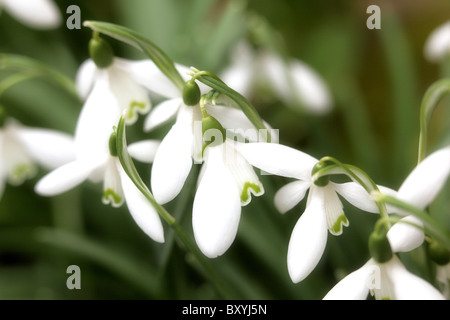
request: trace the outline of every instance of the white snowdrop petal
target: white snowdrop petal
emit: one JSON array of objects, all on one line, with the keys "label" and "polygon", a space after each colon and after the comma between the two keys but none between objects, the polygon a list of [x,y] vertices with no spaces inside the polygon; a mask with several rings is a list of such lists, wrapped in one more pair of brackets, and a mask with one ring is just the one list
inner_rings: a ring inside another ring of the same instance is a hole
[{"label": "white snowdrop petal", "polygon": [[144,124],[144,130],[149,131],[165,123],[170,120],[175,118],[178,111],[182,103],[182,99],[178,98],[166,100],[156,105],[146,118]]},{"label": "white snowdrop petal", "polygon": [[203,253],[210,258],[215,258],[225,253],[234,241],[238,228],[241,212],[241,208],[239,191],[233,178],[223,162],[223,154],[220,146],[213,146],[208,152],[208,160],[205,164],[206,168],[197,190],[194,201],[192,222],[196,242]]},{"label": "white snowdrop petal", "polygon": [[173,98],[180,97],[180,91],[161,71],[152,60],[143,60],[135,61],[119,58],[115,58],[115,65],[130,76],[136,83],[144,87],[150,91],[159,95],[165,98]]},{"label": "white snowdrop petal", "polygon": [[369,262],[359,269],[351,273],[337,283],[326,295],[322,300],[365,300],[368,296],[370,287],[369,287],[373,264],[369,260]]},{"label": "white snowdrop petal", "polygon": [[416,167],[405,180],[399,189],[397,194],[398,198],[415,206],[421,209],[423,209],[431,203],[440,191],[447,180],[450,173],[450,145],[431,154],[420,163]]},{"label": "white snowdrop petal", "polygon": [[192,125],[193,109],[186,107],[180,113],[176,122],[162,141],[156,153],[152,168],[151,177],[151,185],[154,197],[159,204],[164,204],[175,198],[181,190],[189,173],[192,166],[192,146],[193,140]]},{"label": "white snowdrop petal", "polygon": [[379,213],[379,209],[374,201],[367,192],[361,185],[354,182],[350,182],[346,183],[339,184],[337,183],[333,183],[335,190],[346,200],[351,204],[356,207],[364,211],[375,213]]},{"label": "white snowdrop petal", "polygon": [[310,182],[298,180],[298,181],[291,182],[287,184],[277,191],[275,195],[274,200],[275,206],[280,213],[285,213],[290,210],[298,204],[304,197],[306,193],[310,186]]},{"label": "white snowdrop petal", "polygon": [[242,143],[237,145],[237,149],[251,165],[271,174],[310,181],[312,168],[319,161],[307,154],[292,148],[283,145],[272,143]]},{"label": "white snowdrop petal", "polygon": [[58,7],[52,0],[2,0],[2,4],[7,11],[17,19],[30,27],[38,29],[50,29],[59,27],[62,21],[62,17]]},{"label": "white snowdrop petal", "polygon": [[127,206],[131,215],[138,226],[152,239],[157,242],[162,243],[164,242],[164,229],[160,218],[157,212],[150,202],[134,184],[118,163],[117,164],[121,178],[123,190]]},{"label": "white snowdrop petal", "polygon": [[21,127],[16,130],[18,138],[26,149],[28,154],[37,162],[45,168],[48,169],[54,169],[75,159],[75,146],[73,137],[67,134],[53,130],[34,128]]},{"label": "white snowdrop petal", "polygon": [[44,196],[54,196],[65,192],[77,186],[87,179],[88,177],[95,169],[100,164],[82,160],[76,160],[60,167],[52,171],[39,180],[35,187],[36,194],[37,193]]},{"label": "white snowdrop petal", "polygon": [[321,258],[325,248],[327,240],[327,226],[325,209],[323,204],[323,200],[310,194],[311,199],[308,206],[296,224],[292,232],[288,247],[288,258],[287,256],[288,271],[292,281],[297,284],[308,276],[318,264]]},{"label": "white snowdrop petal", "polygon": [[[389,229],[387,236],[391,246],[392,252],[408,252],[417,248],[423,243],[425,237],[424,232],[420,227],[423,227],[421,220],[413,216],[408,216],[403,218]],[[413,226],[415,225],[419,227]]]},{"label": "white snowdrop petal", "polygon": [[121,112],[120,108],[115,97],[112,93],[108,84],[107,74],[103,72],[98,78],[94,87],[83,107],[78,120],[75,132],[75,145],[77,158],[91,158],[102,157],[109,152],[109,139],[113,131],[113,127],[117,125]]},{"label": "white snowdrop petal", "polygon": [[139,114],[147,114],[151,107],[151,103],[147,91],[130,77],[128,73],[122,70],[116,66],[116,62],[108,70],[110,87],[118,102],[122,111],[126,110],[125,117],[127,124],[132,124],[137,121]]},{"label": "white snowdrop petal", "polygon": [[94,85],[95,80],[97,73],[97,68],[93,60],[87,58],[80,66],[77,72],[75,80],[77,91],[81,99],[85,100],[88,96]]},{"label": "white snowdrop petal", "polygon": [[437,28],[431,33],[426,41],[424,49],[424,54],[427,59],[432,62],[438,62],[446,57],[450,55],[450,20]]},{"label": "white snowdrop petal", "polygon": [[396,300],[445,300],[445,297],[433,286],[430,283],[408,271],[395,255],[389,269],[390,278],[393,284],[393,291],[394,291]]},{"label": "white snowdrop petal", "polygon": [[145,140],[133,143],[128,146],[127,150],[131,157],[139,161],[146,163],[152,163],[155,157],[158,148],[161,142],[156,140]]},{"label": "white snowdrop petal", "polygon": [[296,60],[292,60],[289,65],[290,66],[289,70],[293,83],[294,89],[292,93],[301,103],[306,108],[311,112],[318,114],[322,114],[328,112],[331,108],[331,96],[327,86],[323,80],[318,74],[317,72],[303,62]]}]

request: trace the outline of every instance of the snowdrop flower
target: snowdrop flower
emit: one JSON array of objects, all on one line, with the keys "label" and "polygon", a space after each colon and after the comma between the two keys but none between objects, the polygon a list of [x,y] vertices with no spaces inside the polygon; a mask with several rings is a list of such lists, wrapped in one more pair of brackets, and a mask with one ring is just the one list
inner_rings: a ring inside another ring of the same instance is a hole
[{"label": "snowdrop flower", "polygon": [[296,59],[292,59],[285,61],[280,57],[268,51],[255,52],[246,42],[240,42],[233,53],[230,66],[222,72],[221,77],[228,85],[245,96],[250,97],[254,88],[258,85],[270,87],[278,98],[289,106],[294,106],[301,105],[310,112],[318,114],[323,114],[329,111],[332,105],[331,99],[331,95],[327,86],[318,74],[308,65]]},{"label": "snowdrop flower", "polygon": [[[397,244],[395,241],[387,239],[398,239],[395,235],[388,238],[386,237],[381,241],[387,241],[388,250],[383,253],[376,254],[364,265],[344,278],[329,291],[323,300],[362,300],[367,298],[369,292],[379,300],[443,300],[445,299],[439,291],[428,282],[408,271],[395,254],[395,247],[403,247],[405,243]],[[393,228],[389,230],[388,235],[397,231]],[[415,240],[413,238],[411,248],[414,249]]]},{"label": "snowdrop flower", "polygon": [[27,26],[37,29],[50,29],[60,27],[62,20],[62,18],[58,8],[52,0],[0,0],[0,10],[4,9],[15,18]]},{"label": "snowdrop flower", "polygon": [[27,179],[34,177],[37,172],[37,164],[47,170],[51,170],[72,160],[75,158],[73,138],[66,134],[56,131],[46,129],[26,127],[11,119],[7,119],[3,127],[0,128],[0,198],[7,182],[13,185],[18,185],[22,183]]},{"label": "snowdrop flower", "polygon": [[[201,154],[202,146],[201,127],[202,113],[198,102],[200,95],[206,94],[210,89],[206,86],[196,82],[200,91],[193,103],[186,104],[183,94],[179,91],[171,98],[162,102],[154,108],[145,121],[144,128],[148,132],[159,125],[175,118],[175,122],[162,141],[158,149],[153,163],[151,175],[151,188],[156,201],[161,204],[167,203],[175,198],[182,189],[194,162],[198,164],[203,162]],[[255,132],[255,128],[241,110],[208,102],[205,107],[208,114],[217,119],[224,128],[231,129],[238,129],[246,139],[260,139],[250,132]],[[161,84],[160,89],[166,96],[171,92],[177,92],[172,83],[167,82]],[[180,74],[186,76],[191,70],[177,64]]]},{"label": "snowdrop flower", "polygon": [[[97,81],[82,110],[77,123],[74,140],[76,159],[56,169],[45,176],[37,183],[35,189],[38,194],[45,196],[53,196],[67,191],[77,186],[88,179],[94,182],[104,181],[103,203],[117,207],[126,202],[132,216],[141,229],[154,240],[158,242],[164,241],[162,224],[156,211],[142,194],[135,186],[124,171],[118,159],[115,149],[115,145],[111,139],[114,126],[118,123],[121,113],[119,102],[109,90],[108,81]],[[130,145],[128,150],[131,156],[145,162],[151,162],[159,143],[152,141],[143,141],[136,146]]]},{"label": "snowdrop flower", "polygon": [[424,52],[426,58],[431,62],[438,62],[450,56],[450,20],[434,30],[429,36],[425,43]]},{"label": "snowdrop flower", "polygon": [[[365,211],[377,213],[379,209],[362,186],[353,182],[337,184],[327,180],[313,182],[311,176],[316,167],[318,160],[305,153],[283,145],[258,143],[250,143],[241,146],[239,150],[250,164],[268,173],[296,179],[280,189],[275,196],[275,204],[278,210],[282,213],[289,211],[304,198],[307,191],[309,190],[306,209],[294,227],[289,243],[287,260],[289,273],[293,282],[297,283],[306,278],[318,263],[324,251],[326,245],[328,232],[334,235],[340,235],[343,231],[343,227],[350,225],[343,211],[343,205],[338,196],[339,194],[356,207]],[[394,193],[386,188],[380,187],[386,192]]]},{"label": "snowdrop flower", "polygon": [[204,135],[206,141],[213,137],[214,141],[207,146],[204,152],[204,161],[193,205],[193,215],[192,220],[195,239],[201,251],[209,258],[214,258],[223,254],[231,245],[237,233],[241,212],[241,206],[247,205],[251,200],[251,194],[259,196],[264,193],[263,187],[252,167],[240,152],[238,145],[245,144],[225,138],[225,132],[222,126],[212,116],[203,120],[203,128],[207,128]]}]

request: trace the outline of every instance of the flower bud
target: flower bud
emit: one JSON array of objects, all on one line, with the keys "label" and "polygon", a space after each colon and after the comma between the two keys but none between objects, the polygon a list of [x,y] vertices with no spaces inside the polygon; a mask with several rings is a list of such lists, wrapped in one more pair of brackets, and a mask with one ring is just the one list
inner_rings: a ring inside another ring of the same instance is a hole
[{"label": "flower bud", "polygon": [[[314,181],[314,183],[316,186],[323,187],[327,186],[330,180],[329,175],[324,176],[320,177]],[[312,174],[313,175],[319,171],[327,166],[327,164],[323,162],[319,162],[313,167],[311,175]]]},{"label": "flower bud", "polygon": [[447,265],[450,261],[450,253],[447,248],[442,245],[438,242],[434,241],[429,245],[428,250],[430,257],[433,261],[439,265]]},{"label": "flower bud", "polygon": [[89,51],[91,59],[93,60],[98,68],[106,68],[110,66],[113,62],[114,54],[112,49],[106,41],[99,37],[93,37],[89,43]]},{"label": "flower bud", "polygon": [[384,263],[388,261],[392,258],[393,254],[389,241],[386,235],[387,234],[383,232],[379,232],[373,231],[369,238],[369,251],[374,260],[379,263]]},{"label": "flower bud", "polygon": [[201,97],[201,93],[198,84],[194,81],[196,80],[190,80],[185,83],[185,84],[183,88],[182,97],[183,95],[183,101],[185,105],[189,106],[193,106],[199,103]]},{"label": "flower bud", "polygon": [[222,125],[213,117],[209,116],[202,118],[202,132],[203,138],[207,146],[213,143],[213,145],[218,145],[224,142],[226,138],[226,132]]},{"label": "flower bud", "polygon": [[109,151],[111,156],[116,157],[118,156],[117,147],[117,133],[115,132],[113,132],[110,137],[109,142]]}]

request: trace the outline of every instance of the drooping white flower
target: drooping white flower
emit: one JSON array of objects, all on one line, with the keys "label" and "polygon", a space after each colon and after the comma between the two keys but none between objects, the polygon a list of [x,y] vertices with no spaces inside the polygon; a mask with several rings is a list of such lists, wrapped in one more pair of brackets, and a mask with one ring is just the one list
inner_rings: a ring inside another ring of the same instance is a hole
[{"label": "drooping white flower", "polygon": [[437,62],[441,61],[445,58],[450,56],[450,20],[437,28],[431,33],[426,41],[424,49],[424,54],[426,58],[431,62]]},{"label": "drooping white flower", "polygon": [[325,83],[315,70],[303,62],[296,59],[292,59],[285,61],[280,57],[268,51],[262,50],[255,52],[248,43],[240,42],[233,53],[230,66],[222,72],[221,77],[228,85],[245,96],[249,98],[256,86],[267,86],[272,90],[276,97],[288,105],[294,107],[300,105],[310,112],[317,114],[322,114],[328,112],[332,106],[331,95]]},{"label": "drooping white flower", "polygon": [[[344,278],[331,289],[324,298],[324,300],[363,300],[367,298],[370,292],[377,300],[445,300],[444,296],[433,286],[428,282],[407,270],[397,256],[394,253],[389,260],[381,263],[372,258],[364,265]],[[395,240],[389,240],[393,253],[395,247],[405,247],[404,243],[397,244]],[[391,234],[398,232],[392,227],[388,233],[388,239],[397,239],[402,238]],[[412,244],[408,245],[412,250],[416,246],[413,238]]]},{"label": "drooping white flower", "polygon": [[53,130],[28,127],[22,125],[12,119],[8,119],[0,131],[0,198],[7,182],[13,185],[18,185],[22,183],[27,179],[34,177],[37,172],[37,166],[42,166],[45,170],[50,170],[62,165],[74,159],[75,155],[73,138],[67,134]]},{"label": "drooping white flower", "polygon": [[206,147],[204,155],[204,161],[193,205],[193,229],[196,242],[203,253],[210,258],[214,258],[226,252],[233,242],[237,233],[241,212],[241,206],[247,205],[251,200],[251,195],[258,196],[264,194],[264,188],[251,165],[239,151],[239,147],[242,143],[225,139],[224,143],[214,143]]},{"label": "drooping white flower", "polygon": [[[175,118],[175,122],[162,141],[154,160],[151,175],[151,186],[154,197],[158,203],[164,204],[174,199],[180,192],[191,170],[193,163],[202,163],[201,152],[202,148],[201,125],[202,115],[199,104],[192,106],[186,105],[183,101],[182,93],[173,86],[172,82],[161,82],[160,89],[161,95],[169,96],[169,93],[176,93],[172,97],[162,102],[153,109],[145,120],[144,128],[147,132],[166,122]],[[224,128],[236,130],[242,136],[253,141],[259,139],[258,134],[251,134],[257,131],[254,126],[241,110],[226,106],[209,103],[206,107],[206,111],[220,122]],[[188,74],[191,70],[181,65],[175,65],[186,81],[191,78]],[[210,88],[198,82],[201,94],[207,93]]]},{"label": "drooping white flower", "polygon": [[[251,143],[240,146],[239,150],[250,164],[268,173],[296,179],[296,181],[288,183],[275,194],[275,205],[280,212],[284,213],[288,211],[301,201],[309,190],[306,209],[294,227],[289,243],[287,260],[290,277],[295,284],[306,278],[316,266],[321,258],[326,245],[328,232],[334,235],[340,235],[343,231],[343,227],[349,224],[343,210],[343,204],[337,195],[340,195],[357,208],[369,212],[377,213],[379,209],[362,186],[353,182],[343,183],[336,183],[328,181],[326,185],[318,186],[311,179],[313,169],[318,160],[302,152],[289,147],[277,144]],[[379,187],[386,192],[393,193],[389,188]]]},{"label": "drooping white flower", "polygon": [[51,29],[59,27],[62,21],[62,17],[58,7],[56,5],[52,0],[0,0],[0,10],[4,9],[15,18],[27,26],[37,29]]},{"label": "drooping white flower", "polygon": [[[78,120],[74,138],[76,159],[56,169],[45,176],[37,183],[35,189],[38,194],[45,196],[53,196],[67,191],[77,186],[88,179],[94,182],[104,181],[103,203],[117,207],[126,202],[132,216],[141,229],[157,242],[164,242],[163,228],[158,215],[154,208],[132,182],[123,170],[117,156],[110,149],[110,139],[113,128],[118,123],[121,113],[120,103],[110,88],[108,82],[102,77],[107,77],[107,73],[101,73],[86,101]],[[144,141],[135,146],[131,144],[128,149],[131,156],[142,161],[151,162],[159,143],[155,141]]]}]

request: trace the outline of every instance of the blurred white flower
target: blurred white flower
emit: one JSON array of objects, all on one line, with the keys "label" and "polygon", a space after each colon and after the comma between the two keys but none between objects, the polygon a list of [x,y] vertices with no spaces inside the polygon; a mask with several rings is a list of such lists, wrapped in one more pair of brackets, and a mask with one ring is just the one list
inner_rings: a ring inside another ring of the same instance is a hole
[{"label": "blurred white flower", "polygon": [[446,57],[450,57],[450,20],[435,29],[429,36],[426,41],[424,49],[424,54],[426,58],[431,62],[439,62],[446,58]]},{"label": "blurred white flower", "polygon": [[15,18],[27,26],[37,29],[51,29],[59,27],[62,22],[62,17],[58,7],[56,5],[53,0],[0,0],[0,10],[4,9]]},{"label": "blurred white flower", "polygon": [[[337,194],[345,198],[349,203],[362,210],[369,212],[378,213],[378,209],[375,203],[363,187],[353,182],[345,183],[334,183],[330,181],[325,186],[317,186],[311,179],[313,169],[318,160],[302,152],[286,146],[276,144],[251,143],[240,146],[239,150],[250,164],[268,173],[296,179],[280,189],[275,196],[275,205],[280,212],[284,213],[290,210],[302,200],[309,188],[309,192],[306,208],[294,228],[289,242],[287,262],[290,276],[294,284],[306,278],[317,265],[323,254],[326,245],[328,232],[334,235],[340,235],[343,231],[343,227],[349,224],[343,210],[343,205]],[[380,187],[384,192],[395,193],[387,188]]]},{"label": "blurred white flower", "polygon": [[277,97],[287,105],[291,107],[301,106],[311,113],[319,114],[323,114],[331,110],[332,104],[331,95],[327,86],[318,73],[305,63],[296,59],[292,59],[285,61],[280,57],[268,51],[255,52],[247,42],[240,42],[232,54],[230,65],[221,73],[220,77],[232,88],[249,99],[257,86],[269,87]]},{"label": "blurred white flower", "polygon": [[238,145],[244,144],[225,139],[223,143],[216,143],[220,137],[216,136],[215,142],[205,148],[204,161],[193,205],[193,229],[196,242],[203,253],[210,258],[214,258],[226,252],[233,242],[237,233],[241,212],[241,206],[247,205],[251,200],[251,194],[259,196],[264,193],[263,187],[252,167],[239,151]]},{"label": "blurred white flower", "polygon": [[50,170],[71,161],[75,158],[74,145],[72,137],[64,133],[52,130],[27,127],[20,124],[16,121],[12,119],[7,119],[5,124],[0,130],[0,198],[7,182],[13,185],[18,185],[22,183],[27,179],[34,177],[37,172],[37,165],[42,166],[45,170]]}]

